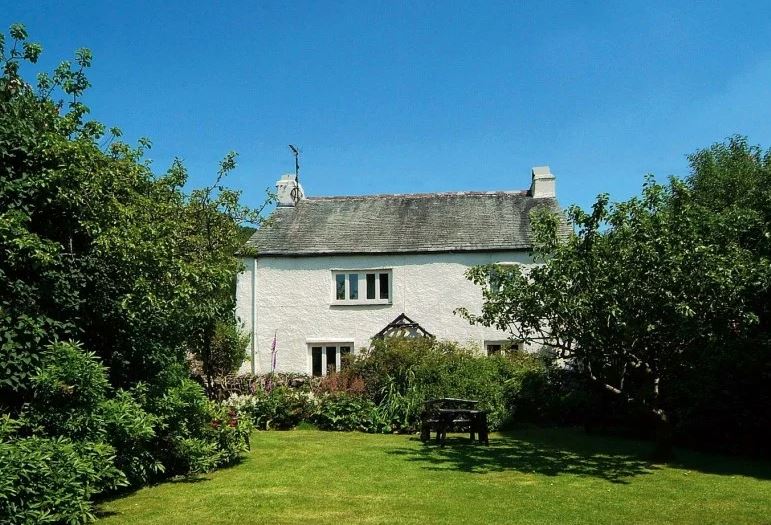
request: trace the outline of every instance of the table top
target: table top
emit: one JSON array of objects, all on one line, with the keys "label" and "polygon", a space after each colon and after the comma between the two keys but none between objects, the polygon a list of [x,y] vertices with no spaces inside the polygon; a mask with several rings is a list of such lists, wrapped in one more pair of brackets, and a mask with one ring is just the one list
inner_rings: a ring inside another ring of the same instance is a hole
[{"label": "table top", "polygon": [[468,404],[473,405],[480,403],[478,400],[474,400],[454,398],[440,398],[438,399],[434,399],[426,401],[426,404],[450,403],[464,404]]}]

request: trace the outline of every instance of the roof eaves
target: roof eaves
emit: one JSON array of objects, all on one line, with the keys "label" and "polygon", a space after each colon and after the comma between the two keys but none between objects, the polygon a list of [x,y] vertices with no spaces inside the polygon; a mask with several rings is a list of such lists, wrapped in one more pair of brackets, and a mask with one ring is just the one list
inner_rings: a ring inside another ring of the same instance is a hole
[{"label": "roof eaves", "polygon": [[255,257],[288,257],[292,258],[305,257],[338,256],[377,255],[403,255],[451,253],[475,253],[511,251],[514,252],[527,252],[531,250],[532,246],[528,245],[520,246],[509,246],[478,248],[466,248],[468,249],[457,248],[414,249],[374,251],[360,250],[352,251],[337,251],[327,250],[311,251],[307,250],[303,251],[279,251],[275,250],[269,251],[257,251]]}]

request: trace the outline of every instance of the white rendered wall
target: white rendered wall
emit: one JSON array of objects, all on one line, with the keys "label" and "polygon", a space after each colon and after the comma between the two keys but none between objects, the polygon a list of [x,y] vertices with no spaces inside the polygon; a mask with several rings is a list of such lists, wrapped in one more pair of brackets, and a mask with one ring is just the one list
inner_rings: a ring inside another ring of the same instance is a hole
[{"label": "white rendered wall", "polygon": [[[237,314],[246,329],[254,332],[255,356],[254,367],[257,374],[270,371],[270,349],[275,332],[277,336],[277,371],[310,373],[308,343],[337,342],[352,342],[356,353],[369,346],[371,338],[402,312],[440,339],[475,345],[481,349],[484,340],[506,340],[509,334],[494,329],[471,325],[452,311],[462,306],[474,313],[480,312],[482,304],[482,290],[464,277],[466,269],[475,265],[500,262],[532,263],[526,252],[508,252],[308,257],[266,257],[256,259],[256,274],[254,273],[255,259],[247,258],[243,260],[246,270],[239,276],[237,284]],[[385,305],[333,305],[332,270],[350,270],[373,269],[392,269],[392,303]],[[252,365],[246,362],[242,371],[249,371]]]}]

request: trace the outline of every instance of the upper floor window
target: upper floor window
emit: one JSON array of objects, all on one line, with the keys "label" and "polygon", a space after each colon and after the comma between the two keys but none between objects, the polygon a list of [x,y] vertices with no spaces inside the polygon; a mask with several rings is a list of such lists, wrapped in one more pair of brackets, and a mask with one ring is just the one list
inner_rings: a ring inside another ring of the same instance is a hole
[{"label": "upper floor window", "polygon": [[392,300],[392,271],[384,269],[378,270],[333,270],[333,304],[390,304]]}]

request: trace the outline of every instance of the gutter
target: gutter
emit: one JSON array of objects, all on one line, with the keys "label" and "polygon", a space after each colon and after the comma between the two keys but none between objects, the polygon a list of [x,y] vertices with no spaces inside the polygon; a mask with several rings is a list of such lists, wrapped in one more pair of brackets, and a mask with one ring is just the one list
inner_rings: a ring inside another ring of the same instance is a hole
[{"label": "gutter", "polygon": [[418,249],[378,251],[350,250],[352,251],[316,251],[300,252],[296,251],[278,252],[272,252],[260,251],[259,256],[265,258],[292,258],[313,257],[367,255],[367,256],[384,255],[410,255],[433,254],[453,254],[476,253],[505,252],[523,252],[528,253],[532,251],[532,245],[524,245],[517,247],[499,247],[472,249],[459,249],[455,248],[422,250]]}]

